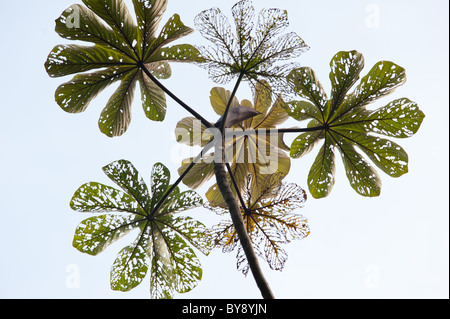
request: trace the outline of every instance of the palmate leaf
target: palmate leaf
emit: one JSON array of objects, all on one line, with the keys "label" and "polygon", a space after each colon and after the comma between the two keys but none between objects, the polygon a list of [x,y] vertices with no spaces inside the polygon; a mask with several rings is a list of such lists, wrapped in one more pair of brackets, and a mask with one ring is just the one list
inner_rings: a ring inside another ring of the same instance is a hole
[{"label": "palmate leaf", "polygon": [[232,32],[232,28],[226,16],[217,7],[204,11],[197,16],[195,22],[197,28],[203,36],[215,45],[211,47],[199,46],[203,59],[200,66],[208,70],[211,79],[217,83],[224,84],[240,74],[244,74],[244,80],[249,81],[253,89],[264,80],[278,93],[285,92],[288,88],[286,81],[286,77],[293,68],[294,64],[275,65],[277,62],[292,59],[309,49],[302,39],[295,33],[280,35],[289,25],[286,11],[275,9],[262,10],[254,24],[255,10],[250,0],[240,0],[232,9],[235,27],[235,32]]},{"label": "palmate leaf", "polygon": [[[255,111],[256,116],[237,122],[231,129],[235,134],[228,134],[225,139],[225,157],[230,164],[231,170],[241,192],[245,191],[248,175],[252,175],[252,189],[260,188],[263,179],[268,175],[279,173],[286,177],[290,169],[290,159],[286,152],[287,148],[282,140],[281,134],[274,134],[271,130],[288,119],[283,100],[279,97],[273,105],[271,99],[271,92],[267,91],[268,83],[262,83],[257,85],[254,104],[247,100],[240,101],[236,97],[231,104],[231,110],[244,106]],[[178,142],[190,145],[206,145],[214,136],[200,123],[192,118],[185,118],[179,122],[175,131]],[[183,180],[186,185],[195,189],[207,182],[214,174],[214,151],[204,155],[186,175]],[[222,88],[216,87],[211,90],[211,105],[216,113],[221,116],[232,93]],[[227,207],[225,202],[216,184],[207,191],[206,196],[209,202],[213,205]],[[181,176],[194,160],[190,158],[183,161],[178,171]]]},{"label": "palmate leaf", "polygon": [[129,161],[121,160],[107,165],[103,169],[107,176],[119,186],[121,190],[105,185],[91,182],[83,185],[75,193],[71,202],[71,208],[79,212],[106,213],[88,218],[81,222],[76,230],[73,242],[73,246],[80,251],[92,255],[98,255],[110,245],[130,232],[137,229],[139,233],[135,241],[120,251],[111,270],[111,286],[112,290],[128,291],[140,284],[150,269],[151,295],[155,298],[172,298],[174,291],[184,293],[194,288],[202,276],[201,265],[192,247],[207,255],[210,249],[210,244],[203,224],[189,217],[174,216],[175,214],[202,205],[202,198],[193,191],[180,192],[177,186],[156,211],[156,207],[170,187],[170,173],[164,165],[159,163],[153,166],[150,189],[145,183],[133,165]]},{"label": "palmate leaf", "polygon": [[194,31],[183,24],[177,14],[173,15],[157,34],[159,24],[167,6],[167,0],[133,0],[134,9],[137,15],[136,24],[123,0],[82,0],[85,6],[76,4],[66,9],[56,21],[56,32],[65,39],[89,42],[94,46],[70,45],[57,45],[50,53],[45,64],[46,71],[52,77],[60,77],[76,74],[73,79],[59,86],[55,94],[55,100],[62,109],[70,113],[84,112],[92,100],[102,91],[114,83],[120,81],[119,86],[110,98],[99,119],[99,129],[109,137],[119,136],[125,133],[131,122],[131,109],[136,83],[139,82],[143,109],[150,120],[163,121],[166,114],[166,102],[165,93],[142,71],[144,66],[155,78],[166,79],[171,76],[171,69],[168,62],[199,62],[199,51],[191,45],[185,44],[166,47],[172,42]]},{"label": "palmate leaf", "polygon": [[355,51],[337,53],[332,59],[330,76],[332,87],[331,98],[328,98],[312,69],[306,67],[295,70],[289,75],[289,80],[294,86],[298,96],[309,101],[293,101],[287,104],[287,112],[298,121],[309,120],[308,128],[317,128],[317,131],[303,133],[295,139],[291,147],[291,157],[298,158],[308,154],[319,142],[325,141],[313,164],[308,177],[309,190],[316,199],[328,196],[335,182],[335,152],[338,151],[341,155],[350,185],[358,194],[369,197],[378,196],[381,191],[381,180],[375,169],[369,164],[368,159],[389,176],[399,177],[408,172],[408,155],[399,145],[392,141],[379,137],[383,135],[390,137],[405,138],[412,136],[417,132],[425,116],[415,103],[406,98],[398,99],[383,107],[369,111],[366,106],[382,97],[391,93],[406,80],[405,70],[392,62],[386,61],[378,62],[360,82],[351,94],[347,94],[358,80],[364,65],[363,55]]},{"label": "palmate leaf", "polygon": [[[266,177],[257,192],[248,187],[244,197],[247,209],[241,209],[246,229],[257,255],[266,260],[271,269],[282,270],[287,260],[287,254],[282,245],[297,239],[303,239],[309,235],[310,231],[307,219],[300,215],[293,213],[294,209],[302,208],[306,200],[306,194],[304,190],[295,184],[282,184],[283,174],[273,174]],[[237,246],[237,268],[246,275],[250,269],[235,229],[231,220],[226,220],[211,229],[211,234],[215,248],[220,248],[225,252],[232,252]],[[207,208],[220,214],[226,214],[228,209],[206,204]],[[246,185],[252,185],[251,180]]]}]

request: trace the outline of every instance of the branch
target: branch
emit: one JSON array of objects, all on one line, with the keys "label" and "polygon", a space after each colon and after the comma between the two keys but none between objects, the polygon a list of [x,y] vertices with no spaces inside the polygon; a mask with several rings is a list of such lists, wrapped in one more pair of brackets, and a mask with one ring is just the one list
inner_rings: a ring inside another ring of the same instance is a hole
[{"label": "branch", "polygon": [[227,132],[228,135],[237,136],[244,136],[257,134],[261,133],[262,134],[267,134],[268,131],[270,135],[271,134],[292,133],[299,133],[310,132],[326,130],[329,127],[325,126],[317,126],[319,127],[305,128],[282,128],[280,129],[272,128],[241,130],[240,129],[232,130],[231,132]]},{"label": "branch", "polygon": [[229,100],[222,118],[222,121],[219,129],[222,135],[222,143],[224,143],[225,133],[224,135],[225,129],[225,125],[232,102],[237,92],[239,86],[245,74],[244,72],[241,72]]},{"label": "branch", "polygon": [[[227,205],[236,231],[241,245],[244,251],[255,281],[264,299],[274,299],[274,296],[261,270],[258,259],[245,227],[244,222],[239,205],[233,193],[227,177],[225,161],[224,143],[225,141],[225,125],[228,113],[239,86],[244,76],[244,72],[241,72],[227,105],[226,109],[223,115],[223,120],[220,126],[221,139],[215,141],[215,149],[214,170],[218,187]],[[234,184],[235,182],[234,177],[230,169],[230,176]],[[239,195],[239,190],[236,191]]]},{"label": "branch", "polygon": [[204,126],[208,128],[213,127],[213,126],[210,122],[205,119],[198,113],[190,107],[180,99],[168,89],[157,79],[153,76],[149,70],[145,67],[144,63],[140,62],[139,61],[138,65],[141,70],[161,89],[173,99],[186,110],[199,120],[201,121]]},{"label": "branch", "polygon": [[321,131],[327,129],[327,126],[317,126],[319,127],[305,128],[291,128],[277,129],[278,133],[299,133],[308,132]]},{"label": "branch", "polygon": [[160,208],[173,191],[181,182],[184,178],[194,166],[194,165],[198,163],[198,162],[211,147],[209,143],[197,156],[183,173],[177,180],[163,196],[159,201],[151,212],[148,218],[150,220],[152,220]]},{"label": "branch", "polygon": [[[274,296],[261,270],[257,256],[255,252],[251,241],[246,230],[240,208],[232,191],[227,176],[224,161],[214,163],[214,170],[218,186],[221,193],[229,209],[230,214],[241,245],[244,251],[255,281],[264,299],[274,299]],[[223,145],[220,143],[216,143],[216,148],[215,152],[218,154],[223,154]],[[222,160],[224,160],[224,156],[222,156]]]},{"label": "branch", "polygon": [[229,163],[225,163],[227,170],[230,176],[232,182],[237,194],[242,207],[247,213],[248,209],[245,203],[244,199],[243,199],[236,181]]}]

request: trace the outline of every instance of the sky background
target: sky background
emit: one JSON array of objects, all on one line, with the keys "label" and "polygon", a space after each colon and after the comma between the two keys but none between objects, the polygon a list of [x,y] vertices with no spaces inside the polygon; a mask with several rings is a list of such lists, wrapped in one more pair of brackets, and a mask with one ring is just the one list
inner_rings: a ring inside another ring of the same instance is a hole
[{"label": "sky background", "polygon": [[[253,0],[256,12],[263,8],[276,7],[289,10],[290,31],[297,32],[311,48],[297,60],[301,65],[312,67],[329,93],[329,62],[337,51],[359,50],[365,58],[364,76],[377,61],[390,60],[406,68],[408,81],[393,94],[377,102],[374,106],[384,106],[396,98],[407,97],[417,103],[426,116],[419,133],[409,139],[397,141],[410,154],[409,173],[398,179],[393,179],[382,173],[383,185],[381,197],[371,199],[360,197],[349,186],[341,161],[337,160],[337,182],[330,196],[322,201],[309,198],[305,207],[297,212],[308,218],[311,228],[310,237],[285,246],[290,256],[282,272],[271,271],[262,261],[263,270],[276,298],[449,298],[449,244],[448,146],[449,86],[448,0],[413,1],[351,0],[333,1]],[[103,166],[119,159],[126,159],[132,162],[148,182],[153,163],[162,162],[171,169],[173,182],[182,159],[190,155],[189,150],[176,144],[173,132],[177,121],[189,115],[168,97],[168,114],[163,124],[146,120],[136,91],[131,126],[123,137],[111,139],[100,133],[97,124],[100,113],[116,86],[106,89],[83,114],[74,115],[63,112],[54,101],[55,88],[71,78],[50,79],[44,70],[44,62],[54,45],[68,43],[54,32],[54,21],[74,0],[2,1],[0,97],[1,120],[0,131],[0,259],[0,298],[149,298],[149,276],[139,287],[128,293],[113,292],[109,286],[109,270],[119,250],[134,239],[131,234],[95,257],[82,254],[71,246],[77,223],[90,216],[70,211],[69,202],[76,188],[91,180],[114,186],[102,171]],[[236,270],[235,253],[224,254],[217,249],[208,258],[199,254],[204,270],[203,279],[197,288],[186,294],[176,294],[175,298],[259,298],[260,294],[251,276],[245,277]],[[208,79],[207,72],[192,65],[172,64],[173,77],[163,83],[212,122],[217,118],[209,103],[209,91],[216,85]],[[170,0],[163,24],[173,13],[180,13],[183,23],[193,27],[195,15],[217,5],[228,16],[235,1],[203,0],[190,1]],[[306,188],[308,171],[317,153],[317,149],[303,159],[293,161],[288,180]],[[200,207],[189,214],[209,225],[217,224],[221,218]],[[198,32],[181,41],[194,44],[205,44]],[[252,99],[246,89],[238,92],[238,99]],[[213,181],[198,191],[202,196]],[[299,123],[291,120],[285,126],[295,126]],[[132,11],[131,1],[126,2]]]}]

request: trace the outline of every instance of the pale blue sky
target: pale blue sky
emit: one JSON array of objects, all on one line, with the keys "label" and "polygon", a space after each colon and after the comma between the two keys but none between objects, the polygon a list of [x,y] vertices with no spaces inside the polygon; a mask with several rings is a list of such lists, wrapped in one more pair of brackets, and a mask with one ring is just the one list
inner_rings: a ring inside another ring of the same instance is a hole
[{"label": "pale blue sky", "polygon": [[[406,84],[376,104],[381,107],[396,98],[407,97],[417,102],[427,116],[418,134],[410,139],[398,141],[410,155],[410,173],[396,180],[383,175],[382,195],[374,199],[360,198],[349,186],[340,160],[337,169],[337,181],[331,196],[323,200],[309,199],[305,208],[298,212],[309,219],[312,233],[308,238],[288,245],[289,259],[283,272],[273,272],[262,263],[267,278],[277,298],[448,298],[448,207],[448,117],[449,113],[448,68],[448,0],[398,1],[349,1],[253,0],[256,10],[268,7],[288,9],[291,24],[289,31],[296,31],[312,48],[298,59],[299,63],[313,68],[324,86],[329,91],[329,61],[337,51],[356,49],[366,57],[365,73],[379,60],[390,60],[406,68],[408,79]],[[97,126],[98,117],[113,89],[103,92],[82,115],[70,115],[62,111],[54,101],[54,92],[57,86],[68,79],[50,79],[43,66],[49,51],[57,44],[68,43],[54,32],[54,21],[74,0],[29,1],[2,2],[1,50],[2,74],[0,81],[2,124],[0,128],[0,210],[2,225],[0,236],[0,298],[148,298],[149,277],[140,286],[126,295],[109,289],[109,271],[117,253],[133,236],[126,237],[96,258],[81,254],[71,246],[73,234],[78,222],[89,216],[72,212],[69,207],[70,198],[78,187],[89,180],[110,184],[101,167],[120,158],[130,160],[148,181],[152,165],[163,161],[175,175],[183,152],[173,139],[173,130],[177,121],[188,114],[169,99],[167,120],[163,123],[153,123],[145,118],[136,93],[131,127],[122,138],[110,139],[101,134]],[[195,290],[176,298],[259,298],[260,294],[251,277],[245,278],[235,269],[235,255],[216,251],[209,257],[200,257],[204,268],[204,279]],[[213,122],[216,116],[209,105],[209,91],[215,84],[208,79],[205,71],[194,66],[173,64],[173,77],[164,84]],[[186,24],[192,26],[196,13],[218,5],[227,15],[235,1],[203,0],[189,1],[169,0],[169,8],[162,22],[178,11]],[[315,156],[314,152],[302,160],[292,160],[292,170],[287,180],[305,187],[308,171]],[[205,209],[196,209],[190,214],[211,226],[220,220]],[[204,43],[199,33],[183,39],[190,43]],[[72,288],[70,278],[79,273],[79,285]],[[241,99],[252,99],[244,89],[237,96]],[[207,188],[198,191],[203,195]]]}]

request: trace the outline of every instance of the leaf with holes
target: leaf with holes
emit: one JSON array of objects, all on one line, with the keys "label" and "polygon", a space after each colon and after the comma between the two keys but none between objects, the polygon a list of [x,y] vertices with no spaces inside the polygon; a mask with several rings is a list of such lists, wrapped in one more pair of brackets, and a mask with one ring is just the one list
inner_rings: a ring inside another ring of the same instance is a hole
[{"label": "leaf with holes", "polygon": [[166,94],[144,73],[143,68],[147,68],[152,75],[160,79],[168,79],[171,75],[171,69],[168,62],[201,62],[198,50],[189,44],[166,46],[172,42],[194,31],[190,28],[184,25],[177,14],[173,15],[157,35],[157,30],[167,6],[167,0],[132,0],[137,18],[136,24],[123,0],[83,0],[85,6],[76,4],[66,9],[56,21],[56,32],[65,39],[89,42],[94,46],[70,45],[57,45],[50,53],[45,64],[46,72],[52,77],[60,77],[76,74],[73,79],[59,86],[55,94],[55,100],[62,109],[70,113],[84,112],[92,100],[101,92],[115,82],[120,82],[119,86],[109,100],[99,119],[99,129],[109,137],[119,136],[125,133],[131,123],[131,109],[136,83],[139,82],[143,109],[147,117],[154,121],[163,121],[166,114]]},{"label": "leaf with holes", "polygon": [[[279,98],[272,105],[271,92],[267,90],[268,83],[258,83],[255,92],[254,103],[247,100],[239,101],[236,97],[232,103],[230,111],[244,107],[253,110],[251,119],[245,117],[227,130],[225,141],[225,153],[235,179],[241,192],[245,191],[248,175],[252,175],[252,190],[259,188],[263,179],[268,175],[279,173],[286,177],[290,169],[290,159],[286,152],[289,148],[283,143],[282,135],[272,131],[280,124],[286,121],[290,117],[286,112],[283,99]],[[192,118],[186,118],[179,122],[176,129],[177,141],[191,145],[204,145],[214,136],[199,122]],[[214,176],[214,152],[205,154],[192,170],[188,172],[182,181],[191,188],[198,188]],[[223,88],[217,87],[211,90],[211,105],[216,113],[221,116],[226,108],[226,104],[232,94]],[[206,196],[211,204],[226,207],[226,204],[216,184],[207,191]],[[182,166],[178,171],[181,175],[192,162],[192,158],[183,161]]]},{"label": "leaf with holes", "polygon": [[193,191],[180,192],[179,188],[175,187],[162,203],[157,206],[169,189],[170,173],[164,165],[159,163],[153,166],[150,190],[131,163],[121,159],[102,168],[107,176],[117,184],[121,189],[93,182],[85,184],[76,191],[70,204],[72,209],[79,212],[104,213],[87,219],[80,223],[76,230],[73,242],[73,246],[80,251],[92,255],[97,255],[119,239],[134,230],[140,230],[135,242],[120,250],[111,270],[111,286],[112,290],[128,291],[140,284],[150,269],[150,277],[152,298],[172,298],[174,291],[184,293],[194,288],[202,276],[201,265],[193,249],[195,248],[207,255],[210,250],[210,243],[203,224],[189,217],[177,216],[174,214],[203,205],[202,198]]},{"label": "leaf with holes", "polygon": [[288,80],[294,85],[297,95],[308,101],[294,101],[287,103],[287,112],[298,121],[309,120],[308,128],[317,128],[317,131],[303,133],[294,140],[291,147],[291,157],[299,158],[310,152],[321,140],[325,141],[313,164],[308,177],[309,190],[316,199],[328,196],[335,182],[335,151],[337,150],[341,155],[350,185],[358,194],[369,197],[378,196],[381,191],[381,180],[375,169],[369,164],[368,159],[384,172],[392,177],[399,177],[408,172],[408,156],[402,147],[394,142],[379,136],[384,135],[389,137],[406,138],[416,134],[425,116],[415,103],[407,98],[400,98],[383,107],[373,110],[366,109],[367,105],[392,92],[406,81],[405,70],[391,61],[379,61],[360,82],[351,94],[347,93],[355,85],[364,66],[364,58],[358,51],[338,52],[332,59],[330,76],[332,87],[331,98],[328,98],[322,86],[312,69],[305,67],[292,71]]},{"label": "leaf with holes", "polygon": [[[281,181],[283,177],[280,173],[266,176],[257,192],[249,186],[243,197],[245,201],[246,207],[241,209],[245,227],[257,255],[266,260],[271,269],[280,270],[284,268],[287,258],[287,252],[280,246],[294,240],[306,238],[310,232],[307,219],[300,215],[293,213],[294,209],[302,208],[306,200],[306,194],[304,190],[295,184],[286,184]],[[215,247],[222,248],[223,252],[231,252],[238,246],[237,259],[237,268],[246,275],[250,269],[241,246],[235,229],[231,220],[227,220],[212,228],[211,235]],[[220,214],[227,214],[227,209],[207,204],[206,207]],[[246,185],[252,185],[251,180]]]},{"label": "leaf with holes", "polygon": [[284,61],[298,57],[302,53],[309,49],[302,39],[294,32],[279,36],[289,26],[287,12],[279,9],[270,9],[261,11],[255,24],[255,10],[250,0],[240,0],[232,9],[236,33],[232,33],[232,28],[226,16],[217,8],[204,11],[197,16],[195,22],[197,28],[206,39],[214,43],[213,47],[198,47],[204,59],[200,65],[209,71],[211,79],[217,83],[224,84],[240,74],[256,88],[256,84],[263,79],[268,82],[275,91],[282,92],[286,90],[286,77],[294,67],[292,63],[277,65],[278,61]]}]

